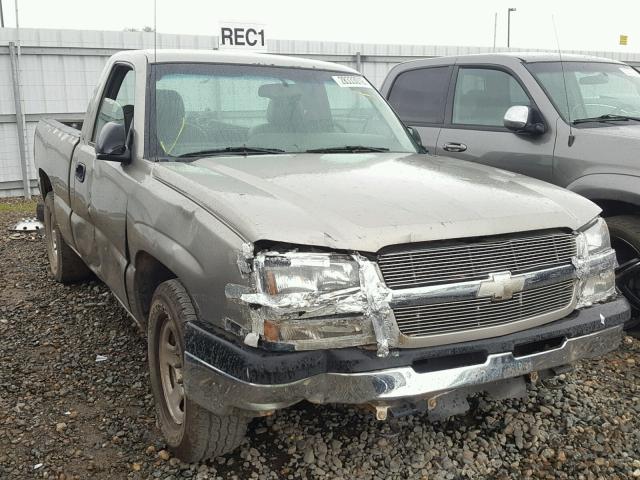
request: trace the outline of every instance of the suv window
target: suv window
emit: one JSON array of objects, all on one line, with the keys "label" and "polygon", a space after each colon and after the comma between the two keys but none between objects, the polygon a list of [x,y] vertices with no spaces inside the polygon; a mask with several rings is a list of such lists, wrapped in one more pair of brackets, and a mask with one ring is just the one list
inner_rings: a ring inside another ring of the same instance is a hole
[{"label": "suv window", "polygon": [[513,105],[530,105],[530,100],[518,82],[509,74],[500,70],[481,68],[460,68],[457,77],[453,105],[452,123],[459,124],[490,126],[502,126],[505,112]]},{"label": "suv window", "polygon": [[450,75],[450,67],[435,67],[410,70],[402,73],[396,78],[389,95],[389,101],[403,121],[407,123],[443,123],[447,92]]},{"label": "suv window", "polygon": [[135,73],[131,68],[117,65],[112,72],[106,88],[96,120],[92,140],[95,142],[105,124],[112,121],[124,123],[126,131],[130,127],[133,116],[134,107]]}]

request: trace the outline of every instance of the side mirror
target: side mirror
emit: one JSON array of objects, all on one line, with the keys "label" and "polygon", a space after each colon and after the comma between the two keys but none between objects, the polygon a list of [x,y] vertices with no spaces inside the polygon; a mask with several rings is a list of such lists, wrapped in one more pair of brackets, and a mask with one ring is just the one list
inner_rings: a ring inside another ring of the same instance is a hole
[{"label": "side mirror", "polygon": [[544,123],[541,121],[539,113],[534,109],[528,106],[515,105],[509,108],[504,115],[503,123],[506,128],[516,133],[536,135],[544,133],[546,130]]},{"label": "side mirror", "polygon": [[124,124],[119,122],[112,121],[105,124],[99,134],[96,144],[96,156],[97,160],[115,161],[128,164],[131,160],[131,152],[128,145],[130,138],[127,137]]},{"label": "side mirror", "polygon": [[407,132],[409,133],[413,140],[419,148],[420,149],[420,153],[428,153],[427,149],[423,146],[420,134],[419,133],[415,128],[410,126],[406,126]]}]

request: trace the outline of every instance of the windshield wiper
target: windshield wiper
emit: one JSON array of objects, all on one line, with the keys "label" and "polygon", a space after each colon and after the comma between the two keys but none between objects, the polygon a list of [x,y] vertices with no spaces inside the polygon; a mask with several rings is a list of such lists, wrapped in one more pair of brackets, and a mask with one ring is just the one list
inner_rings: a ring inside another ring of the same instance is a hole
[{"label": "windshield wiper", "polygon": [[575,124],[585,123],[592,122],[598,122],[621,121],[627,121],[632,120],[640,122],[640,117],[621,115],[606,114],[596,117],[590,117],[573,120],[572,123]]},{"label": "windshield wiper", "polygon": [[346,145],[348,146],[339,146],[322,148],[312,149],[306,150],[306,153],[350,153],[373,152],[388,152],[390,148],[382,147],[377,147],[356,145],[354,146]]},{"label": "windshield wiper", "polygon": [[281,153],[285,153],[285,150],[274,148],[268,148],[244,146],[236,146],[234,147],[229,147],[214,149],[206,149],[182,154],[177,156],[177,158],[199,157],[204,156],[209,156],[229,154],[242,154],[246,155],[251,154],[262,154]]}]

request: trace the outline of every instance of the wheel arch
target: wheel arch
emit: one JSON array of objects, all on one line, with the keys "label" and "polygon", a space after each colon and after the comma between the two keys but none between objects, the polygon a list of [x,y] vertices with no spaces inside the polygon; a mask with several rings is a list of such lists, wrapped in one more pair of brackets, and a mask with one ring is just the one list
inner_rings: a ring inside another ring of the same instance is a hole
[{"label": "wheel arch", "polygon": [[141,327],[145,327],[153,294],[158,285],[167,280],[175,278],[181,281],[187,291],[191,294],[190,289],[195,281],[204,277],[202,265],[180,242],[166,235],[149,225],[141,223],[129,222],[127,226],[127,239],[130,262],[127,268],[125,281],[128,299],[132,314]]},{"label": "wheel arch", "polygon": [[146,251],[142,250],[137,253],[133,262],[133,268],[129,273],[130,278],[127,284],[129,292],[131,310],[133,315],[141,326],[145,327],[154,292],[161,283],[171,279],[177,279],[178,277],[172,270],[154,256]]},{"label": "wheel arch", "polygon": [[566,188],[590,200],[599,206],[603,211],[603,216],[607,217],[619,215],[640,215],[640,177],[630,175],[610,174],[592,174],[581,177],[569,184]]},{"label": "wheel arch", "polygon": [[48,193],[53,190],[52,184],[48,176],[44,170],[41,167],[38,171],[40,193],[43,199],[46,195]]}]

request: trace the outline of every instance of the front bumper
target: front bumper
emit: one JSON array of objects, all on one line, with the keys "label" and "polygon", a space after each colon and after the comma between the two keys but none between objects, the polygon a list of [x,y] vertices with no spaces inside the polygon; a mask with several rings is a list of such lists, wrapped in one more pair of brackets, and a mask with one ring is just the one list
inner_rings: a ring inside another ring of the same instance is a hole
[{"label": "front bumper", "polygon": [[622,298],[581,310],[558,322],[497,338],[433,348],[401,350],[398,355],[382,359],[356,348],[332,351],[275,353],[231,344],[198,325],[189,324],[187,328],[184,379],[186,392],[190,399],[216,413],[226,413],[236,409],[255,414],[286,407],[305,400],[315,403],[388,404],[402,400],[434,397],[445,392],[476,387],[515,378],[532,372],[553,369],[582,359],[598,357],[618,347],[622,337],[622,325],[629,317],[629,304]]}]

